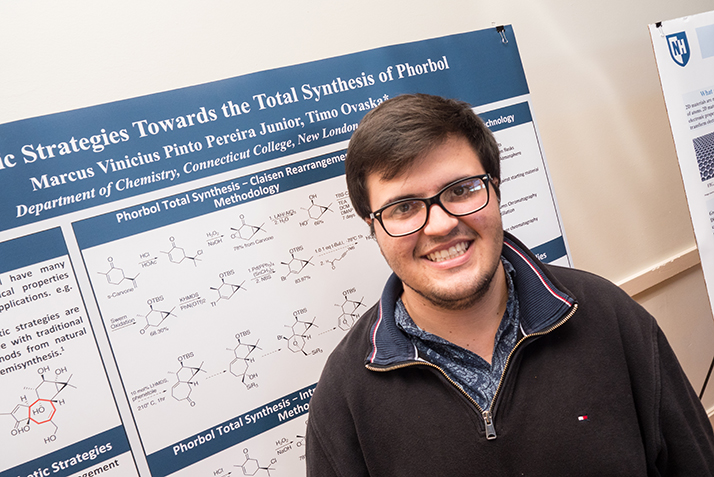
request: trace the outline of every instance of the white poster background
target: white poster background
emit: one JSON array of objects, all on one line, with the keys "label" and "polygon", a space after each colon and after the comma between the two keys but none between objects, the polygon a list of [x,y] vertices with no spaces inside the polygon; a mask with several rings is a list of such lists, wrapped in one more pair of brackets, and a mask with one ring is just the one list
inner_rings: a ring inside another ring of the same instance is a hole
[{"label": "white poster background", "polygon": [[[710,303],[714,303],[714,11],[648,25],[656,59],[668,114],[699,252]],[[664,177],[662,187],[668,187],[668,181]]]}]

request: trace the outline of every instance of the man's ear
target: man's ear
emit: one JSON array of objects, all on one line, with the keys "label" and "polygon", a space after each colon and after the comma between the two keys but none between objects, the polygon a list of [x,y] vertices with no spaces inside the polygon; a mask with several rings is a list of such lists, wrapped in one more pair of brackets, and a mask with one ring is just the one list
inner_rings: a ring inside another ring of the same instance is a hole
[{"label": "man's ear", "polygon": [[367,217],[363,219],[367,224],[369,226],[371,235],[374,237],[375,235],[374,219],[372,219],[368,217]]},{"label": "man's ear", "polygon": [[363,220],[369,225],[370,229],[370,238],[374,240],[376,242],[382,256],[384,256],[381,246],[378,240],[377,239],[375,231],[375,220],[370,218],[364,218]]},{"label": "man's ear", "polygon": [[501,198],[499,183],[499,179],[491,177],[491,181],[499,204],[500,204]]}]

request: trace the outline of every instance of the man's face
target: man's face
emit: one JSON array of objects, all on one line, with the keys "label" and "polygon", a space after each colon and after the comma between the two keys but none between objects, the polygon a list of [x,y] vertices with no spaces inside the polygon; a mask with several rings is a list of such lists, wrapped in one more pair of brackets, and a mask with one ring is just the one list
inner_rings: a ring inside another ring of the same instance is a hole
[{"label": "man's face", "polygon": [[[390,237],[378,223],[374,223],[375,235],[381,251],[388,264],[405,285],[404,299],[415,293],[439,307],[454,310],[464,309],[474,304],[487,293],[495,273],[501,267],[500,258],[503,241],[503,233],[498,201],[491,184],[489,204],[484,208],[470,215],[462,217],[451,216],[437,205],[431,205],[428,222],[419,232],[403,237]],[[410,197],[420,198],[433,196],[446,185],[459,179],[485,173],[479,158],[465,138],[461,137],[450,137],[447,141],[416,160],[410,169],[391,180],[383,180],[379,174],[370,174],[366,181],[371,209],[376,210],[398,199]]]}]

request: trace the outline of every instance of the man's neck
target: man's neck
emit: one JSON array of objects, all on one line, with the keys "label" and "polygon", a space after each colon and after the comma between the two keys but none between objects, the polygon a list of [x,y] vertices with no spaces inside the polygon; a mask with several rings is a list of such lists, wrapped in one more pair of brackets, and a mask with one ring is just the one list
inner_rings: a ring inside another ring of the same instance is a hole
[{"label": "man's neck", "polygon": [[401,298],[412,320],[422,329],[475,353],[485,360],[490,363],[494,346],[495,337],[506,309],[508,298],[508,287],[503,265],[499,264],[489,288],[481,299],[465,310],[451,310],[440,307],[432,303],[411,289],[406,286]]}]

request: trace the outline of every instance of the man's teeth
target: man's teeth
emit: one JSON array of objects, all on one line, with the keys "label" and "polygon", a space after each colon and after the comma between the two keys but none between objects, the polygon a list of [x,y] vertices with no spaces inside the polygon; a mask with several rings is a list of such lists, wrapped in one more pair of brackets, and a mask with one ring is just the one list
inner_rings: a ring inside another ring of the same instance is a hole
[{"label": "man's teeth", "polygon": [[468,248],[468,242],[461,242],[445,250],[437,251],[427,255],[428,259],[433,262],[439,262],[450,259],[454,258],[463,254]]}]

